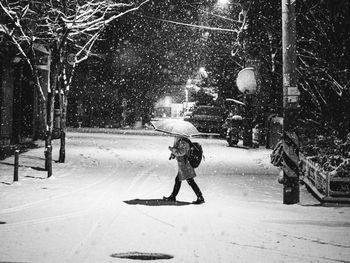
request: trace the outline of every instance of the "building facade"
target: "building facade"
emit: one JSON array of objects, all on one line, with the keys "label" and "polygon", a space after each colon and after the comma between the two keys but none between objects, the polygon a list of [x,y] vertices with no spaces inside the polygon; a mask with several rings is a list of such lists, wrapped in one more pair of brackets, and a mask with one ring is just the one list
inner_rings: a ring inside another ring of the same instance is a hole
[{"label": "building facade", "polygon": [[[21,143],[37,139],[43,137],[45,129],[45,117],[43,113],[45,109],[45,103],[39,100],[38,93],[34,83],[30,69],[26,62],[21,58],[7,40],[5,35],[0,33],[0,146]],[[39,73],[41,76],[42,82],[47,94],[47,85],[48,83],[45,71],[39,68]]]}]

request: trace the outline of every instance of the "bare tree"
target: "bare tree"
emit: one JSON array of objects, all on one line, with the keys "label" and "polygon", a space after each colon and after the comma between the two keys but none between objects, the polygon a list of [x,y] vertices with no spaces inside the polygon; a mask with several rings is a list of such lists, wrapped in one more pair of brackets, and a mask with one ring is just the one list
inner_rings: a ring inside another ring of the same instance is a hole
[{"label": "bare tree", "polygon": [[[28,0],[1,0],[0,5],[0,12],[5,18],[5,22],[0,25],[0,30],[5,33],[13,46],[17,49],[20,56],[29,66],[43,105],[48,104],[48,109],[46,119],[46,146],[51,146],[55,97],[59,99],[61,110],[61,144],[59,162],[65,162],[65,145],[67,98],[74,71],[75,66],[92,55],[99,55],[93,53],[94,44],[98,41],[101,34],[106,27],[121,16],[137,10],[150,0],[143,0],[125,1],[118,0]],[[40,83],[37,66],[37,53],[34,47],[38,44],[44,46],[50,51],[51,57],[49,80],[47,95]],[[66,63],[68,58],[71,63]]]}]

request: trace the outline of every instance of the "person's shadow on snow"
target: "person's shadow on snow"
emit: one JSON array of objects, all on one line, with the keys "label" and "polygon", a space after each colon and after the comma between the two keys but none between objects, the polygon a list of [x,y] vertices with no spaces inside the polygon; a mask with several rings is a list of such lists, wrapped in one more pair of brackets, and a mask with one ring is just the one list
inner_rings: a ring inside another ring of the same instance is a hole
[{"label": "person's shadow on snow", "polygon": [[168,201],[161,199],[135,199],[131,200],[123,201],[127,204],[132,205],[138,205],[155,206],[180,206],[189,205],[193,203],[182,201]]}]

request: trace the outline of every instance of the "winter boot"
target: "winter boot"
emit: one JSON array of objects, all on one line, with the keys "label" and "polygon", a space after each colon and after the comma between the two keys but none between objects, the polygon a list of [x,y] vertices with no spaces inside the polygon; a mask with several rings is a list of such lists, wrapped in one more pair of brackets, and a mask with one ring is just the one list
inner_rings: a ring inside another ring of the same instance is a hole
[{"label": "winter boot", "polygon": [[175,181],[175,182],[172,193],[169,197],[163,197],[163,200],[167,201],[171,201],[175,202],[176,201],[176,197],[179,192],[181,185],[181,181],[179,180],[179,176],[176,176]]},{"label": "winter boot", "polygon": [[197,197],[197,200],[192,202],[192,204],[201,204],[205,202],[202,194],[198,186],[194,180],[195,179],[191,178],[187,180],[188,183],[191,187],[195,193]]},{"label": "winter boot", "polygon": [[192,204],[200,204],[205,203],[205,201],[203,197],[204,196],[201,196],[197,197],[197,200],[192,202]]}]

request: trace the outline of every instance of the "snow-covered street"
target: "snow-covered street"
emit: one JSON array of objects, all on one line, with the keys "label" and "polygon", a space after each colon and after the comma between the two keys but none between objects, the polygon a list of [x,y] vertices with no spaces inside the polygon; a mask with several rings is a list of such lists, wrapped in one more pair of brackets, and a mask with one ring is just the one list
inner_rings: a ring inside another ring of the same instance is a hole
[{"label": "snow-covered street", "polygon": [[[227,147],[226,141],[217,139],[194,139],[202,144],[206,160],[198,167],[196,180],[203,193],[206,203],[199,205],[190,204],[196,197],[187,183],[183,181],[177,204],[160,200],[171,193],[177,169],[176,161],[168,161],[169,153],[168,146],[174,142],[172,137],[158,136],[82,133],[70,132],[67,136],[67,155],[65,164],[53,163],[53,178],[47,179],[44,171],[43,146],[20,155],[19,183],[13,184],[13,156],[0,162],[0,262],[135,262],[135,260],[111,257],[112,254],[131,252],[164,253],[174,257],[161,262],[224,262],[350,262],[350,206],[322,206],[301,186],[301,204],[282,205],[282,187],[276,180],[278,170],[269,163],[270,150],[264,148],[247,150],[242,147]],[[59,140],[54,142],[54,160],[58,160]]]}]

